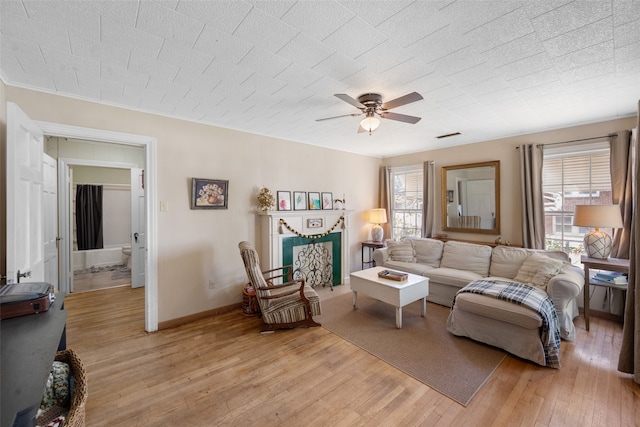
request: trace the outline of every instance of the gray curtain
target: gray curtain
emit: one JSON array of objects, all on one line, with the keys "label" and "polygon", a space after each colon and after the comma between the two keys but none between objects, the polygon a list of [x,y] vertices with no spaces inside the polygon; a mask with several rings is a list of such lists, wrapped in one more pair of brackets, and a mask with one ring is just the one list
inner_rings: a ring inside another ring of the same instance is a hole
[{"label": "gray curtain", "polygon": [[613,204],[618,204],[620,208],[624,227],[620,229],[615,229],[613,235],[613,240],[611,256],[615,258],[621,258],[628,259],[631,233],[631,225],[633,214],[632,191],[632,151],[631,136],[632,132],[625,130],[611,137],[610,142],[610,169],[612,185],[612,198]]},{"label": "gray curtain", "polygon": [[76,225],[78,250],[103,249],[103,223],[102,218],[103,206],[102,201],[103,187],[99,185],[77,185],[76,194]]},{"label": "gray curtain", "polygon": [[[631,218],[630,241],[630,250],[629,254],[630,266],[623,330],[623,336],[618,365],[619,370],[633,375],[636,383],[640,384],[640,285],[637,270],[640,260],[640,217],[636,215]],[[640,176],[640,144],[639,140],[640,126],[640,100],[638,106],[638,114],[636,118],[636,132],[632,144],[632,182],[637,183]],[[635,184],[632,193],[632,204],[637,210],[640,205],[640,197],[637,186]]]},{"label": "gray curtain", "polygon": [[423,203],[422,226],[422,237],[433,237],[435,230],[436,199],[435,192],[435,165],[433,161],[425,161],[423,165]]},{"label": "gray curtain", "polygon": [[524,248],[539,249],[545,249],[545,243],[544,209],[542,187],[542,179],[543,149],[542,145],[532,144],[524,144],[519,147],[521,178],[522,208],[522,222],[523,242]]},{"label": "gray curtain", "polygon": [[379,207],[386,209],[388,222],[385,224],[380,224],[383,228],[385,239],[392,237],[391,231],[391,227],[392,219],[390,215],[391,198],[390,184],[390,167],[381,167],[379,181],[380,179]]}]

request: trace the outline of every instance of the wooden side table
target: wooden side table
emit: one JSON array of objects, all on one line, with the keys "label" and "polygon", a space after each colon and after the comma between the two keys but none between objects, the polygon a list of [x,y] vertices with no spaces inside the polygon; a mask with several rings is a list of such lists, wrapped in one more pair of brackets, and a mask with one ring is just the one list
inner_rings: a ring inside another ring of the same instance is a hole
[{"label": "wooden side table", "polygon": [[585,286],[583,290],[584,298],[584,313],[586,330],[589,331],[589,286],[606,286],[626,291],[627,287],[620,285],[609,285],[609,283],[592,281],[590,277],[590,269],[594,269],[610,271],[623,273],[629,275],[629,260],[616,258],[601,259],[591,258],[586,256],[582,256],[581,261],[584,267],[585,281]]},{"label": "wooden side table", "polygon": [[[373,241],[369,240],[370,241],[365,241],[361,242],[362,246],[361,249],[362,265],[362,269],[365,269],[365,264],[368,268],[377,266],[376,265],[373,259],[372,254],[375,249],[384,247],[384,242]],[[365,262],[365,248],[367,248],[368,256]]]}]

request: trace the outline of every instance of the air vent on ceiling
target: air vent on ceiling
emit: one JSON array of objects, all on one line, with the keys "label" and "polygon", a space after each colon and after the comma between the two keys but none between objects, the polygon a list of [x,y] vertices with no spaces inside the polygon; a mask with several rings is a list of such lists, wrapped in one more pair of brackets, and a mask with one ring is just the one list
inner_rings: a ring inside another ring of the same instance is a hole
[{"label": "air vent on ceiling", "polygon": [[454,133],[446,134],[435,137],[438,139],[441,139],[450,137],[458,135],[462,135],[461,134],[460,132],[456,132]]}]

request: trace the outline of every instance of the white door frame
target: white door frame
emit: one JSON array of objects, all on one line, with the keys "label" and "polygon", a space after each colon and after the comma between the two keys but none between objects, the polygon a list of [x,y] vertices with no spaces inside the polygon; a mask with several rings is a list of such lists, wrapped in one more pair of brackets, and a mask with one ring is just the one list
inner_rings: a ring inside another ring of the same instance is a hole
[{"label": "white door frame", "polygon": [[147,238],[147,253],[145,269],[146,273],[145,306],[145,331],[150,332],[158,331],[158,294],[157,271],[157,213],[155,209],[157,197],[157,160],[156,149],[157,141],[154,137],[131,134],[45,122],[35,121],[46,136],[52,136],[81,139],[100,142],[116,143],[143,147],[145,163],[145,186],[146,194],[145,207],[147,214],[146,232]]}]

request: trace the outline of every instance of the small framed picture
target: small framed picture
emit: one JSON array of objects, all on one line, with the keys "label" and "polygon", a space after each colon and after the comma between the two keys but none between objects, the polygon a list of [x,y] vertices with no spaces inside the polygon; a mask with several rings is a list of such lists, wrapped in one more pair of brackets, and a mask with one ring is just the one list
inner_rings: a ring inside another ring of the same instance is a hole
[{"label": "small framed picture", "polygon": [[294,191],[293,195],[294,199],[294,210],[306,210],[308,209],[307,204],[307,193],[302,191]]},{"label": "small framed picture", "polygon": [[291,209],[291,192],[289,191],[277,191],[278,209],[280,211],[290,211]]},{"label": "small framed picture", "polygon": [[192,186],[191,209],[228,209],[228,180],[205,179],[197,178],[192,178]]},{"label": "small framed picture", "polygon": [[447,201],[448,203],[452,203],[454,200],[454,191],[452,190],[447,190]]},{"label": "small framed picture", "polygon": [[308,199],[309,209],[312,210],[320,210],[321,208],[321,204],[320,193],[318,192],[309,192],[308,195]]},{"label": "small framed picture", "polygon": [[333,210],[333,200],[332,193],[330,192],[322,192],[322,209],[325,210]]}]

